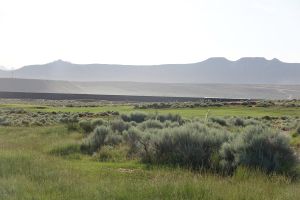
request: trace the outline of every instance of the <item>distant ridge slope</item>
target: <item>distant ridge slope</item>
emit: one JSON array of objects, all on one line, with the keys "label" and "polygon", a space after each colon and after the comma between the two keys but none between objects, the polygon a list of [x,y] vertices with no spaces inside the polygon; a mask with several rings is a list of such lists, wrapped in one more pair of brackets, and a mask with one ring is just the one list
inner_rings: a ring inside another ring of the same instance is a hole
[{"label": "distant ridge slope", "polygon": [[0,69],[0,78],[7,77],[9,77],[9,75],[11,72],[4,70]]},{"label": "distant ridge slope", "polygon": [[160,83],[123,82],[79,82],[61,81],[30,79],[22,79],[0,78],[0,91],[15,92],[25,92],[32,93],[30,92],[43,93],[62,93],[85,94],[123,95],[144,96],[159,96],[182,97],[201,97],[224,98],[268,99],[300,99],[300,85],[274,85],[252,84],[206,84]]},{"label": "distant ridge slope", "polygon": [[[230,61],[225,58],[219,57],[214,57],[201,62],[189,64],[176,64],[154,65],[149,66],[141,65],[130,65],[86,64],[75,64],[60,60],[42,65],[31,65],[13,71],[14,78],[39,79],[57,80],[78,81],[126,81],[141,82],[164,83],[214,83],[237,84],[300,84],[300,63],[284,63],[277,59],[268,60],[260,57],[248,57],[242,58],[236,61]],[[12,72],[0,70],[0,77],[10,77]]]}]

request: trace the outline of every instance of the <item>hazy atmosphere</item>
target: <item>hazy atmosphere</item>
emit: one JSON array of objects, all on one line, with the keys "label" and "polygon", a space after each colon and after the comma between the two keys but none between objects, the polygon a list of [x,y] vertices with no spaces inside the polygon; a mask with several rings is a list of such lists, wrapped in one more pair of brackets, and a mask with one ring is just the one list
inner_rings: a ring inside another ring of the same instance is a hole
[{"label": "hazy atmosphere", "polygon": [[299,200],[300,192],[300,0],[0,0],[0,200],[102,200],[154,200]]},{"label": "hazy atmosphere", "polygon": [[242,57],[265,57],[269,59],[276,58],[286,62],[299,62],[300,42],[299,38],[300,32],[300,1],[294,0],[175,0],[85,0],[0,0],[0,66],[7,68],[18,68],[25,65],[46,63],[59,59],[81,64],[93,63],[110,64],[158,64],[189,63],[202,61],[210,57],[222,56],[232,60],[236,60]]}]

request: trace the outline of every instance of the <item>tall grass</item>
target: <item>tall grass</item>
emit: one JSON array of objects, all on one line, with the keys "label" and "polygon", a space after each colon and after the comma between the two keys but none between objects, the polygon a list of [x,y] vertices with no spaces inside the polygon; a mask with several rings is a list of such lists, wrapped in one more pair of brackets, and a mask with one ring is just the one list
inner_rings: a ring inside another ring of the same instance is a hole
[{"label": "tall grass", "polygon": [[[287,176],[276,174],[267,174],[257,169],[251,169],[239,166],[231,176],[221,176],[214,173],[192,171],[188,169],[158,165],[147,165],[134,161],[122,160],[115,148],[111,149],[104,145],[100,150],[103,160],[106,155],[109,161],[111,157],[118,162],[95,162],[93,157],[84,154],[81,158],[76,160],[67,158],[61,155],[76,153],[77,148],[69,147],[81,141],[82,135],[75,132],[69,133],[65,126],[50,127],[0,127],[0,199],[7,200],[23,199],[28,200],[36,199],[55,200],[112,199],[222,199],[226,200],[253,199],[298,199],[300,195],[300,184],[298,180],[293,181]],[[124,131],[124,137],[128,137],[130,130],[140,131],[136,134],[144,137],[144,132],[136,127],[131,127],[128,131]],[[146,134],[155,134],[160,139],[158,128]],[[140,139],[132,139],[133,142]]]},{"label": "tall grass", "polygon": [[225,177],[217,176],[207,173],[200,174],[186,170],[181,169],[159,168],[147,169],[141,165],[136,166],[131,164],[104,163],[64,160],[38,154],[26,153],[22,152],[6,153],[1,152],[0,157],[0,199],[6,200],[17,199],[27,200],[32,199],[54,200],[101,199],[213,199],[237,200],[242,199],[298,199],[300,194],[299,187],[299,183],[292,183],[287,177],[276,175],[272,176],[268,176],[259,171],[244,169],[240,169],[231,177]]}]

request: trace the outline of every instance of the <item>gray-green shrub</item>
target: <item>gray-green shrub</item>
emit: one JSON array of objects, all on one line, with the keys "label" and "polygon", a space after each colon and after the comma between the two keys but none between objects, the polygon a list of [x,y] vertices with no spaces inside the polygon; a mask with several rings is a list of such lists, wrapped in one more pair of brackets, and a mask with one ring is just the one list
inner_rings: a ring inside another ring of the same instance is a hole
[{"label": "gray-green shrub", "polygon": [[153,153],[154,157],[154,162],[164,164],[177,165],[190,167],[196,169],[203,168],[212,169],[217,165],[218,159],[216,156],[222,144],[227,141],[229,137],[226,133],[221,131],[211,130],[201,124],[196,123],[192,123],[179,128],[163,129],[161,136],[155,142],[155,152]]},{"label": "gray-green shrub", "polygon": [[174,122],[178,122],[181,126],[184,122],[184,121],[180,115],[178,114],[174,114],[168,113],[170,114],[159,114],[155,116],[155,120],[156,119],[162,122],[169,121]]},{"label": "gray-green shrub", "polygon": [[68,130],[72,131],[73,130],[77,130],[78,128],[78,124],[79,120],[78,115],[74,114],[75,115],[66,115],[66,114],[60,119],[60,123],[61,122],[66,124]]},{"label": "gray-green shrub", "polygon": [[261,123],[259,121],[251,118],[250,119],[246,119],[244,122],[245,127],[246,126],[254,125],[258,125]]},{"label": "gray-green shrub", "polygon": [[147,113],[141,112],[135,111],[137,112],[132,112],[128,115],[124,114],[121,115],[122,120],[126,122],[134,121],[135,122],[140,123],[146,120],[147,116],[148,116]]},{"label": "gray-green shrub", "polygon": [[103,126],[99,126],[85,139],[80,148],[82,152],[83,152],[91,154],[95,152],[99,149],[105,144],[105,142],[107,135],[111,133],[111,129],[110,129],[107,127]]},{"label": "gray-green shrub", "polygon": [[148,129],[160,129],[164,128],[164,123],[163,125],[160,121],[151,119],[149,120],[147,120],[142,123],[141,124],[140,126],[143,130]]},{"label": "gray-green shrub", "polygon": [[157,136],[157,135],[147,131],[143,131],[143,132],[137,128],[133,127],[128,130],[124,136],[125,140],[129,146],[130,148],[128,153],[132,155],[133,154],[138,155],[141,159],[141,160],[145,162],[149,162],[153,161],[153,158],[155,150],[155,144]]},{"label": "gray-green shrub", "polygon": [[222,126],[227,126],[227,123],[225,119],[218,117],[211,117],[210,120],[215,123],[217,123]]},{"label": "gray-green shrub", "polygon": [[110,132],[106,137],[104,141],[105,146],[106,145],[110,145],[114,146],[120,144],[123,140],[123,136],[112,132]]},{"label": "gray-green shrub", "polygon": [[259,168],[267,172],[289,172],[296,165],[297,159],[293,150],[290,146],[288,138],[284,135],[261,126],[253,126],[247,128],[244,133],[238,134],[236,138],[229,142],[223,145],[220,151],[222,158],[221,164],[225,170],[230,171],[234,170],[238,166],[244,166],[248,167]]},{"label": "gray-green shrub", "polygon": [[98,126],[105,125],[106,121],[100,118],[98,119],[93,119],[91,122],[93,129]]},{"label": "gray-green shrub", "polygon": [[9,120],[5,119],[7,118],[1,117],[0,118],[0,125],[5,126],[11,125],[10,124]]},{"label": "gray-green shrub", "polygon": [[181,125],[177,122],[173,122],[168,120],[163,123],[163,124],[165,128],[173,128],[178,127]]},{"label": "gray-green shrub", "polygon": [[124,121],[119,119],[114,119],[116,120],[113,120],[110,124],[111,129],[114,131],[116,131],[122,133],[124,131],[129,129],[130,125],[129,123],[125,122]]},{"label": "gray-green shrub", "polygon": [[245,126],[244,120],[240,118],[235,118],[234,121],[234,125],[237,126]]},{"label": "gray-green shrub", "polygon": [[[139,158],[142,162],[180,166],[196,169],[203,169],[216,171],[224,173],[231,173],[240,166],[252,168],[259,168],[267,172],[279,172],[288,173],[294,167],[297,160],[293,150],[290,146],[287,138],[281,134],[272,131],[264,126],[248,126],[245,128],[236,128],[235,125],[242,126],[247,124],[250,118],[237,122],[239,118],[232,118],[228,120],[221,118],[214,118],[206,123],[200,120],[183,120],[175,117],[173,121],[167,120],[163,122],[153,117],[158,115],[150,115],[139,118],[137,114],[132,115],[124,115],[129,119],[117,119],[103,126],[98,127],[86,138],[81,146],[81,151],[91,154],[100,150],[104,145],[113,146],[123,146],[127,148],[126,153],[129,157],[134,157]],[[237,133],[227,133],[227,129],[233,131],[237,131]],[[227,127],[223,127],[225,123]]]},{"label": "gray-green shrub", "polygon": [[296,133],[300,135],[300,125],[299,125],[296,130]]},{"label": "gray-green shrub", "polygon": [[91,121],[87,120],[83,120],[79,121],[79,126],[84,132],[85,133],[89,133],[93,131],[93,127]]},{"label": "gray-green shrub", "polygon": [[129,144],[130,148],[130,152],[128,153],[137,153],[139,145],[140,145],[139,142],[142,136],[142,132],[138,129],[134,127],[131,128],[127,131],[126,131],[124,135],[125,141]]}]

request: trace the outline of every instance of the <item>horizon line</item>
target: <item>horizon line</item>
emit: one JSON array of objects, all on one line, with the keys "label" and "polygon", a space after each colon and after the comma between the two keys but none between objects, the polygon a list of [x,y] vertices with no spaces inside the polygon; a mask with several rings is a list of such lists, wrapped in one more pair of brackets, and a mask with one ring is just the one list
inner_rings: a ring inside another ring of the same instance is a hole
[{"label": "horizon line", "polygon": [[235,60],[233,59],[229,59],[225,57],[219,56],[215,56],[217,57],[210,57],[201,61],[192,62],[186,63],[171,63],[151,64],[127,64],[113,63],[107,64],[109,63],[94,63],[96,62],[90,63],[76,63],[62,59],[58,59],[50,62],[39,64],[34,64],[24,65],[20,67],[14,68],[8,68],[2,65],[0,65],[0,70],[5,71],[12,71],[16,70],[29,66],[41,65],[45,65],[59,62],[72,64],[77,65],[97,65],[95,64],[104,65],[111,65],[130,66],[153,66],[172,65],[180,65],[191,64],[195,64],[203,62],[214,59],[223,59],[224,61],[235,62],[239,61],[243,59],[261,59],[267,61],[276,61],[289,64],[298,64],[298,62],[286,62],[279,59],[275,57],[271,59],[267,59],[266,57],[252,56],[254,57],[249,56],[245,57],[239,57],[241,58]]}]

